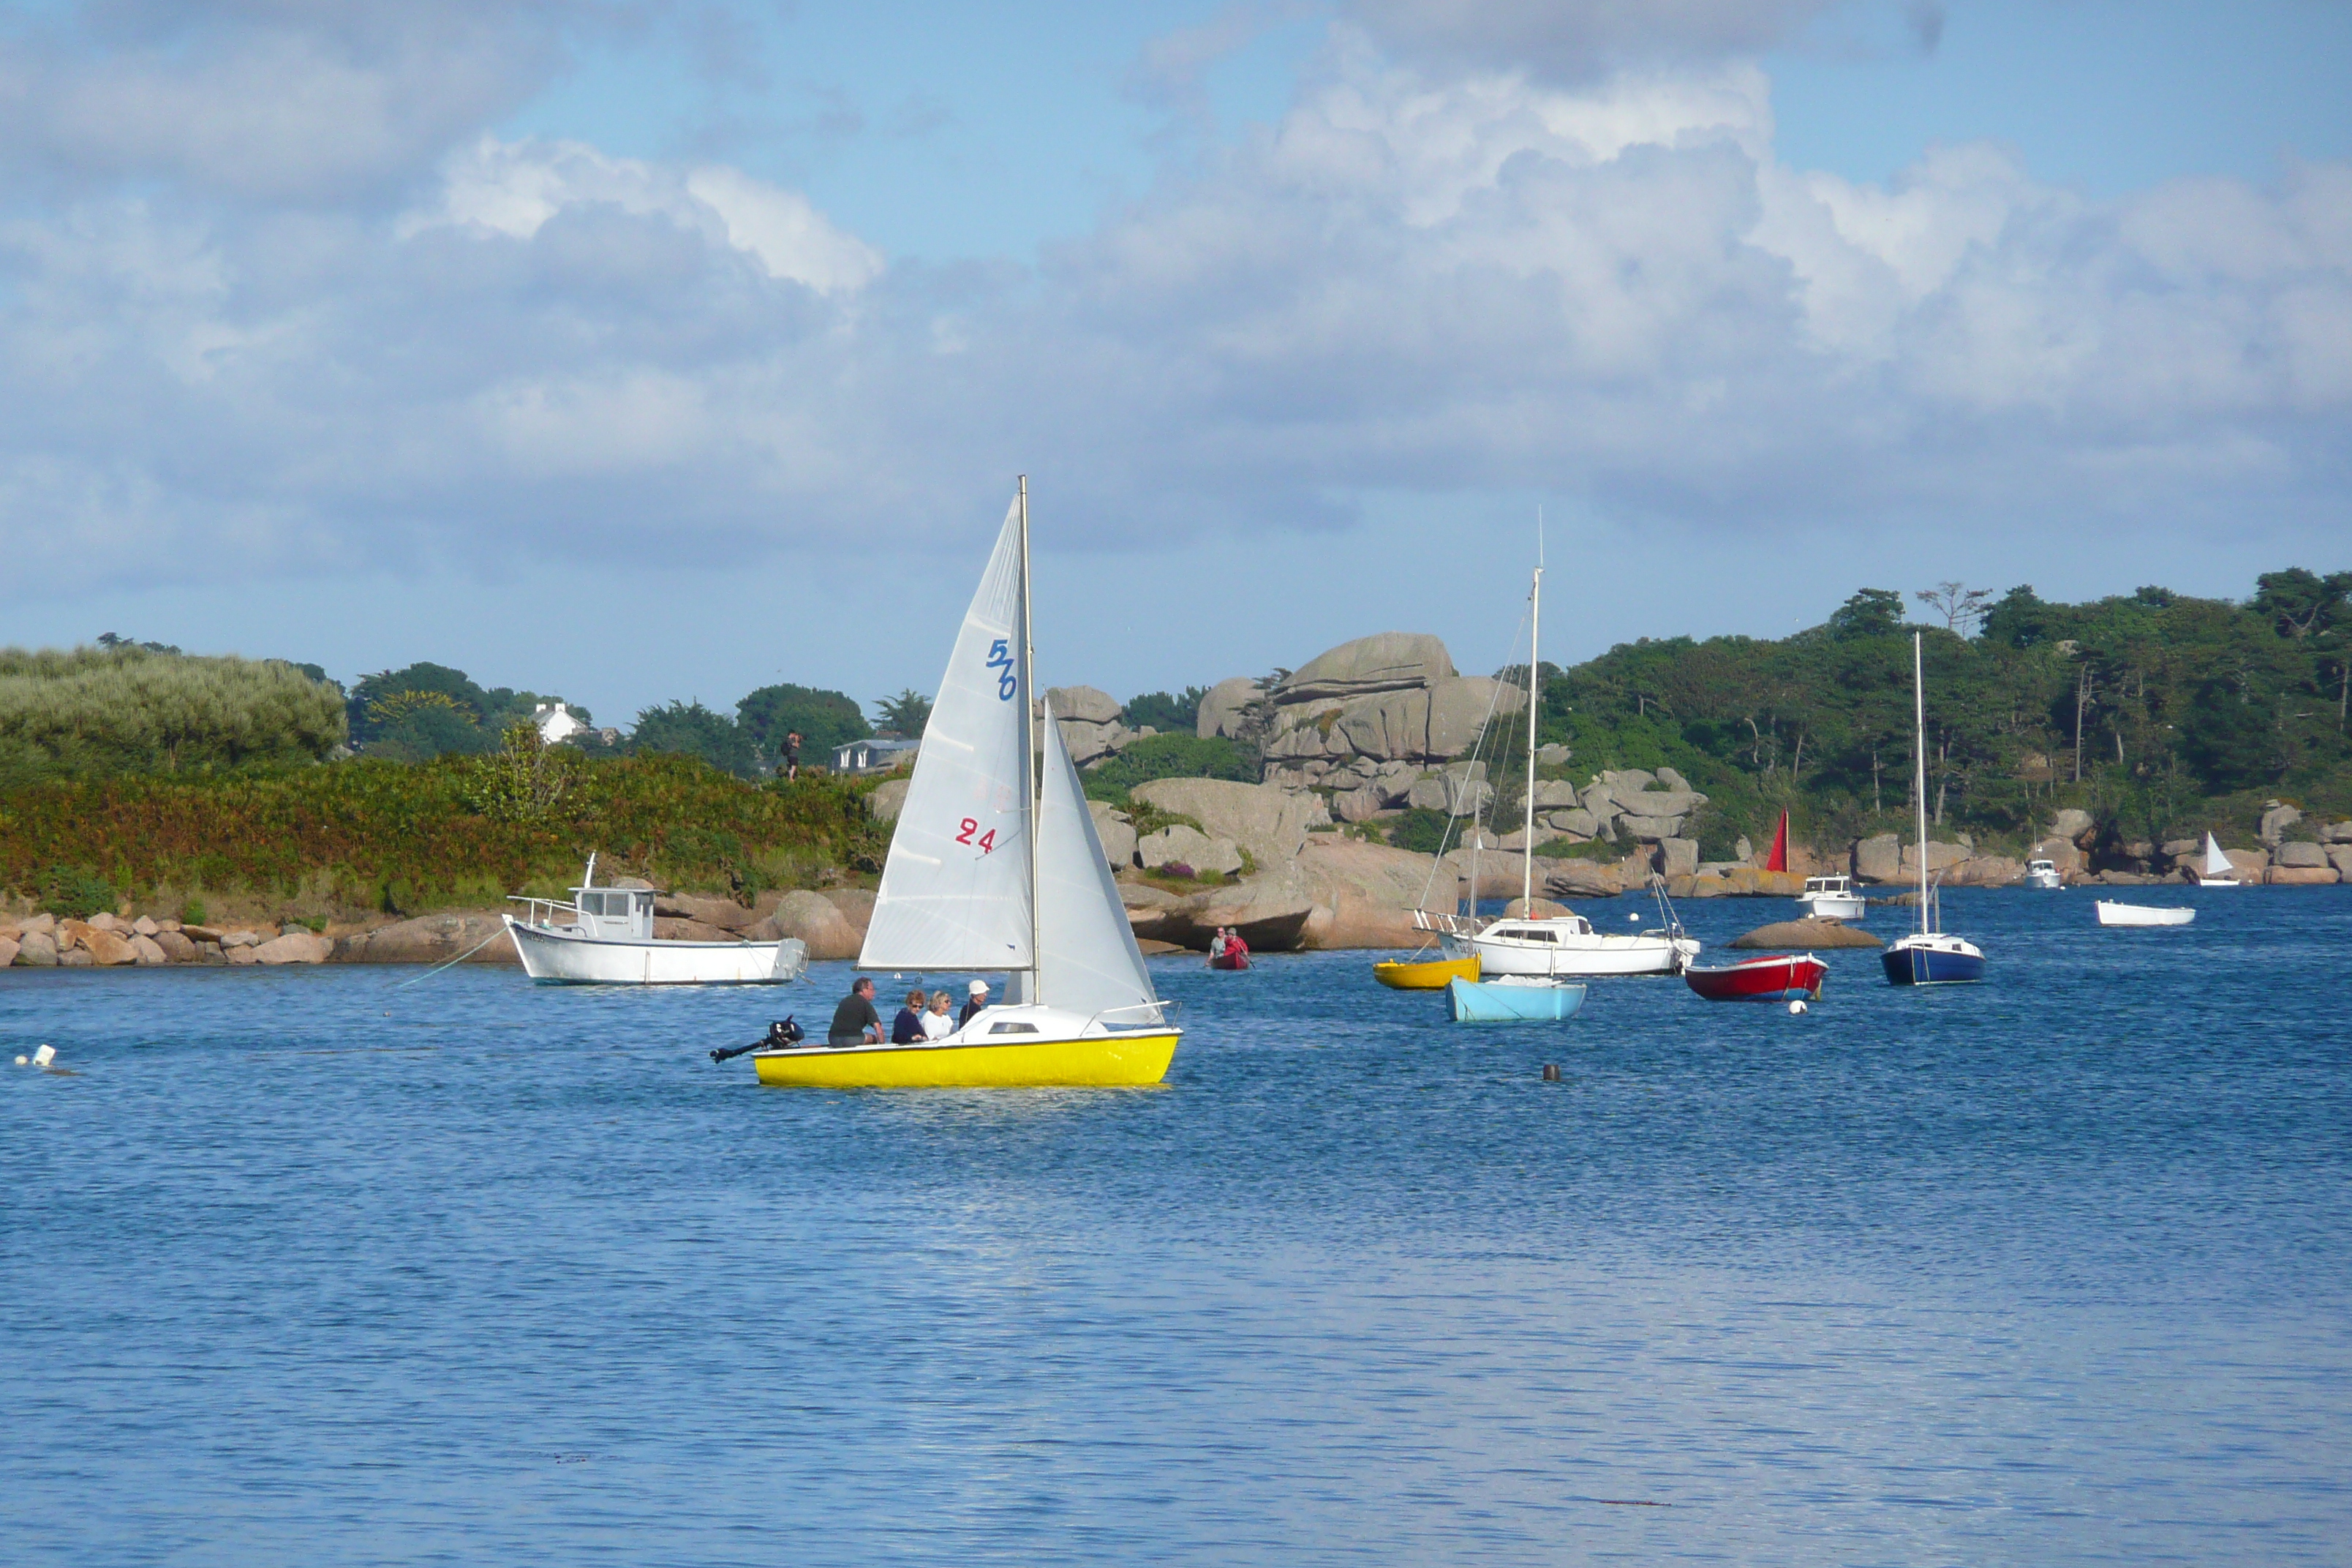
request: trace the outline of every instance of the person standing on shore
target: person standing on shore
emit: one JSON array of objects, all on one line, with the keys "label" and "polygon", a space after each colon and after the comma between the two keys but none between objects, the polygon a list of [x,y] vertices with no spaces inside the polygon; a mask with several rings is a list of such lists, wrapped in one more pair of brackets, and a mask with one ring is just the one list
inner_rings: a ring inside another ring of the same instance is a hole
[{"label": "person standing on shore", "polygon": [[803,739],[800,732],[789,731],[784,738],[784,753],[785,775],[788,781],[796,781],[799,752]]},{"label": "person standing on shore", "polygon": [[863,1043],[880,1043],[882,1037],[881,1021],[874,1003],[875,984],[871,978],[860,976],[855,983],[849,994],[837,1006],[828,1036],[828,1045],[836,1047],[856,1046]]}]

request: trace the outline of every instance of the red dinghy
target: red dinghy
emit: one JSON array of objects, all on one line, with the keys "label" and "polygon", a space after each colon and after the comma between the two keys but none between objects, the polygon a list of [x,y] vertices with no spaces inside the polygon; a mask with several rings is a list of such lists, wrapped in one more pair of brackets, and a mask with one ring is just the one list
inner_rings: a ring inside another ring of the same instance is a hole
[{"label": "red dinghy", "polygon": [[1799,954],[1774,954],[1756,957],[1727,965],[1687,968],[1684,974],[1692,991],[1709,1001],[1756,1001],[1773,1002],[1804,998],[1817,998],[1827,972],[1826,964],[1815,957]]},{"label": "red dinghy", "polygon": [[1209,961],[1209,966],[1213,970],[1234,971],[1247,970],[1250,966],[1246,951],[1229,951],[1212,957]]}]

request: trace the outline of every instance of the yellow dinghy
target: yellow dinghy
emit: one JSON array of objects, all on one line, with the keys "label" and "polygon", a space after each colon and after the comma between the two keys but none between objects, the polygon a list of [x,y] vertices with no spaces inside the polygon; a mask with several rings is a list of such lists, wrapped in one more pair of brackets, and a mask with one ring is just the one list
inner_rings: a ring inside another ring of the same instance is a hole
[{"label": "yellow dinghy", "polygon": [[919,977],[948,973],[1007,973],[1010,1002],[983,1009],[961,1028],[938,1041],[907,1044],[800,1045],[760,1049],[751,1058],[761,1084],[837,1089],[1144,1086],[1162,1081],[1181,1037],[1154,989],[1049,701],[1041,705],[1042,759],[1032,748],[1026,486],[1024,479],[957,638],[896,824],[857,967]]},{"label": "yellow dinghy", "polygon": [[1480,978],[1480,960],[1474,954],[1458,959],[1443,958],[1378,962],[1374,966],[1374,976],[1382,985],[1405,990],[1444,990],[1454,979],[1475,984]]}]

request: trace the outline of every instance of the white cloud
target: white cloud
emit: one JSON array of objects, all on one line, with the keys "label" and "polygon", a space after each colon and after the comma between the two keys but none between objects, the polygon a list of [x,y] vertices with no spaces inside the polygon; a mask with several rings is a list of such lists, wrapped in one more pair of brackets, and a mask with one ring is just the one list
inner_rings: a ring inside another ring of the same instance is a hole
[{"label": "white cloud", "polygon": [[2028,518],[2076,526],[2221,527],[2254,505],[2284,517],[2338,513],[2352,402],[2352,169],[2304,166],[2273,188],[2193,180],[2105,205],[2041,183],[1997,147],[1935,147],[1884,188],[1779,163],[1766,77],[1738,61],[1620,72],[1572,88],[1504,70],[1407,71],[1344,31],[1289,114],[1048,257],[1043,267],[895,268],[796,193],[725,167],[620,158],[582,143],[466,137],[436,152],[404,210],[327,202],[299,179],[273,199],[194,172],[24,199],[0,233],[0,489],[14,584],[63,586],[439,559],[725,559],[796,541],[881,546],[963,521],[1022,467],[1103,542],[1344,524],[1363,492],[1448,496],[1531,488],[1579,496],[1604,516],[1749,532],[1778,519],[1850,530]]},{"label": "white cloud", "polygon": [[471,225],[518,239],[530,239],[551,218],[569,207],[604,204],[633,216],[657,216],[721,241],[757,259],[771,279],[796,281],[824,294],[851,293],[875,279],[885,264],[879,252],[834,226],[801,195],[720,165],[682,169],[606,156],[591,146],[571,142],[505,143],[487,135],[447,163],[438,203],[433,208],[403,216],[395,232],[409,238],[436,223]]}]

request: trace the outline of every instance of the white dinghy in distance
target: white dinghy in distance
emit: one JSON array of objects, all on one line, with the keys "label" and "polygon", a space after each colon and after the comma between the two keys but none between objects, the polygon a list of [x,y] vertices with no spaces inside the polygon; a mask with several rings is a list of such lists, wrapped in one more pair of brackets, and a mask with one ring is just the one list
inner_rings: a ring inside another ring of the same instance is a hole
[{"label": "white dinghy in distance", "polygon": [[655,890],[645,889],[601,888],[593,883],[596,858],[592,853],[583,881],[569,902],[516,896],[509,900],[527,904],[524,917],[501,916],[529,977],[544,984],[779,984],[799,978],[807,969],[806,945],[798,939],[713,942],[656,939],[653,931]]},{"label": "white dinghy in distance", "polygon": [[2197,879],[2199,886],[2209,888],[2233,888],[2241,886],[2235,865],[2222,849],[2214,835],[2210,830],[2205,837],[2203,858]]},{"label": "white dinghy in distance", "polygon": [[2193,908],[2145,906],[2103,900],[2095,903],[2098,924],[2108,927],[2148,928],[2185,926],[2194,921],[2197,912]]}]

